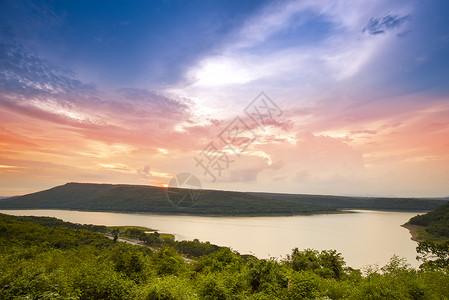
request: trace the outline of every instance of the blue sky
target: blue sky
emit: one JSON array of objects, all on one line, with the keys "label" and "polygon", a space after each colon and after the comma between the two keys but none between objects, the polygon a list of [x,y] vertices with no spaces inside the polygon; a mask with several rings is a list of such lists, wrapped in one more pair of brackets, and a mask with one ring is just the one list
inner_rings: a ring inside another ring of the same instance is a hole
[{"label": "blue sky", "polygon": [[[70,181],[146,184],[162,184],[178,173],[188,171],[198,175],[206,187],[223,189],[332,194],[426,196],[448,195],[449,137],[449,27],[448,1],[359,1],[337,0],[327,1],[280,1],[1,1],[0,9],[0,142],[3,146],[0,156],[0,195],[23,193]],[[194,157],[226,127],[263,90],[283,111],[282,116],[258,134],[259,138],[216,182],[212,182],[195,165]]]},{"label": "blue sky", "polygon": [[14,30],[15,36],[24,43],[34,48],[41,56],[73,69],[81,69],[80,72],[94,73],[95,80],[113,85],[133,85],[143,80],[151,80],[158,84],[169,84],[177,81],[186,67],[201,56],[211,52],[223,38],[242,23],[248,15],[260,8],[262,1],[139,1],[132,2],[120,1],[77,1],[23,2],[12,1],[3,4],[3,18]]},{"label": "blue sky", "polygon": [[[225,55],[245,55],[263,58],[286,50],[311,51],[331,46],[325,42],[337,36],[347,37],[352,41],[384,34],[394,29],[398,40],[393,47],[400,48],[389,54],[398,64],[414,68],[398,79],[408,86],[423,86],[438,82],[438,78],[448,75],[447,40],[447,29],[449,25],[446,14],[449,4],[444,1],[396,1],[392,4],[385,1],[362,2],[351,6],[343,1],[318,2],[308,1],[299,1],[295,3],[288,1],[271,2],[267,1],[139,1],[133,2],[111,1],[4,1],[2,5],[2,23],[11,30],[14,38],[41,58],[76,72],[79,78],[97,85],[114,86],[139,86],[157,88],[182,82],[189,67],[206,57]],[[410,56],[428,61],[418,66],[410,66]],[[365,16],[354,19],[350,14],[353,6]],[[392,68],[390,60],[384,60],[383,68]]]}]

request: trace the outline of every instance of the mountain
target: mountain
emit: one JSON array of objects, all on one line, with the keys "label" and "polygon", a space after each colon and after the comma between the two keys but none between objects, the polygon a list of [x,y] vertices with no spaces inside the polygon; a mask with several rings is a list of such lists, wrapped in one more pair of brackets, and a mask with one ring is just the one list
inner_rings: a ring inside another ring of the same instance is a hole
[{"label": "mountain", "polygon": [[[418,226],[421,227],[421,239],[427,238],[436,240],[449,239],[449,203],[447,203],[442,206],[431,212],[413,217],[409,221],[406,225]],[[423,235],[422,229],[425,231]]]},{"label": "mountain", "polygon": [[0,200],[0,209],[68,209],[92,211],[150,212],[157,213],[210,215],[268,215],[279,214],[283,215],[316,213],[336,210],[324,206],[310,205],[284,199],[274,200],[240,192],[219,191],[211,190],[202,190],[200,199],[195,206],[181,208],[174,205],[168,200],[166,188],[147,186],[100,184],[78,183],[67,183],[67,184],[43,191],[22,196],[18,196]]},{"label": "mountain", "polygon": [[[431,200],[396,198],[363,198],[332,196],[264,193],[251,193],[214,190],[202,190],[200,198],[194,206],[181,208],[174,205],[168,200],[167,189],[153,186],[123,185],[78,183],[67,183],[67,184],[31,194],[4,199],[0,199],[0,209],[66,209],[92,211],[150,212],[156,213],[204,215],[291,215],[333,212],[343,209],[377,209],[414,211],[432,210],[447,202],[437,200]],[[189,190],[175,189],[174,192],[184,192]]]}]

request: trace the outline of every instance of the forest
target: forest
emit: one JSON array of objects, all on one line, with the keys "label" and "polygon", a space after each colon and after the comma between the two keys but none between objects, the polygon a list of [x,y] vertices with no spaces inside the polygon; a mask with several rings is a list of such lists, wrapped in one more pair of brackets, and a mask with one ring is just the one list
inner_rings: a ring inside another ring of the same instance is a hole
[{"label": "forest", "polygon": [[98,184],[79,183],[69,183],[47,190],[0,200],[0,209],[66,209],[91,211],[144,212],[170,214],[206,215],[257,215],[261,216],[276,215],[303,215],[325,213],[336,213],[346,209],[366,209],[408,211],[431,211],[448,202],[444,200],[408,198],[378,198],[290,194],[237,192],[218,190],[201,190],[198,201],[192,207],[179,207],[170,202],[165,188],[152,186]]},{"label": "forest", "polygon": [[[419,243],[416,249],[423,265],[418,269],[410,268],[403,259],[393,256],[386,266],[367,266],[359,270],[347,266],[341,254],[334,250],[293,249],[284,259],[259,259],[250,255],[241,255],[232,249],[198,241],[175,241],[156,232],[148,233],[138,228],[114,229],[103,226],[73,224],[53,218],[41,217],[18,217],[1,214],[0,219],[0,299],[7,299],[449,299],[449,243],[436,244],[432,242]],[[134,238],[143,242],[143,246],[130,245],[119,241],[122,237]]]},{"label": "forest", "polygon": [[413,225],[424,226],[426,231],[430,234],[439,237],[449,238],[449,202],[433,211],[426,214],[418,215],[410,219],[409,223]]}]

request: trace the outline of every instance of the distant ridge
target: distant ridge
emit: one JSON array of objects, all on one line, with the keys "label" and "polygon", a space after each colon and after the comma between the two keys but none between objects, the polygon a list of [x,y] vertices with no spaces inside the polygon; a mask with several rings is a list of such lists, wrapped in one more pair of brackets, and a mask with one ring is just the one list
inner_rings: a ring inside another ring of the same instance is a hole
[{"label": "distant ridge", "polygon": [[432,210],[446,203],[446,201],[425,199],[399,198],[366,198],[314,195],[267,193],[258,193],[236,192],[216,190],[202,190],[200,200],[195,206],[188,208],[180,208],[173,205],[168,201],[166,189],[160,187],[135,185],[78,183],[68,183],[50,189],[26,195],[0,199],[0,209],[64,209],[90,211],[142,212],[174,214],[211,215],[292,215],[336,212],[343,209],[372,209],[414,211],[421,211]]},{"label": "distant ridge", "polygon": [[445,197],[441,197],[431,198],[428,199],[442,200],[449,201],[449,196]]}]

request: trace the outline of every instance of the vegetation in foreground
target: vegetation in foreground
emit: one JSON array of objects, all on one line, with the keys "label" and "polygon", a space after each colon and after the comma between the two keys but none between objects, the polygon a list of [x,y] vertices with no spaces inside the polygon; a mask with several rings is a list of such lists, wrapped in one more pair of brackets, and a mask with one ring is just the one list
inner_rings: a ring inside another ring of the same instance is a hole
[{"label": "vegetation in foreground", "polygon": [[52,218],[0,216],[0,299],[7,299],[449,299],[449,244],[419,243],[418,252],[424,262],[419,270],[408,267],[404,261],[394,255],[389,264],[381,268],[369,267],[362,272],[346,266],[342,255],[333,250],[321,251],[307,249],[302,251],[295,249],[283,261],[260,259],[251,256],[242,256],[226,247],[221,247],[197,241],[187,242],[176,242],[171,239],[161,239],[155,232],[149,234],[138,228],[127,228],[121,233],[142,240],[148,247],[131,245],[107,238],[105,234],[120,234],[120,230],[99,226],[72,224]]},{"label": "vegetation in foreground", "polygon": [[449,240],[449,203],[442,206],[431,212],[413,217],[409,221],[405,226],[415,233],[415,239],[419,241],[426,240],[440,241],[444,241]]},{"label": "vegetation in foreground", "polygon": [[67,209],[93,211],[149,212],[154,213],[203,215],[297,215],[339,212],[343,209],[364,209],[410,211],[420,211],[433,210],[448,202],[443,200],[404,198],[372,198],[314,195],[280,194],[272,193],[252,193],[211,190],[202,190],[200,199],[194,207],[180,208],[173,205],[168,201],[166,188],[147,186],[76,183],[69,183],[51,189],[31,194],[4,199],[0,199],[0,209]]}]

